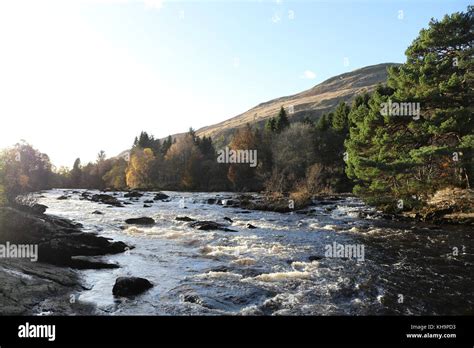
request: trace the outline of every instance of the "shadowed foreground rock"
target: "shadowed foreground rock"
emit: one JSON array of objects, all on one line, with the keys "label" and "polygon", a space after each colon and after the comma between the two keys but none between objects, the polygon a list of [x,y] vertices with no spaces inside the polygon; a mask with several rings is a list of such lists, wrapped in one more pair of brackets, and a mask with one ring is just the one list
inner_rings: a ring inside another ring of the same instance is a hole
[{"label": "shadowed foreground rock", "polygon": [[94,269],[117,268],[118,265],[104,263],[92,256],[123,252],[127,247],[123,242],[112,242],[108,239],[80,231],[81,225],[67,220],[52,216],[44,215],[44,207],[28,208],[24,211],[6,207],[0,207],[0,244],[19,244],[38,245],[38,262],[33,262],[29,259],[0,259],[0,315],[35,315],[39,314],[86,315],[94,313],[94,306],[78,301],[71,301],[80,291],[84,290],[75,269]]},{"label": "shadowed foreground rock", "polygon": [[119,277],[116,281],[112,291],[114,296],[125,297],[137,295],[153,287],[153,284],[148,281],[147,279],[135,277]]},{"label": "shadowed foreground rock", "polygon": [[[65,219],[42,214],[36,215],[11,208],[0,208],[0,244],[4,244],[8,242],[12,244],[30,244],[38,245],[38,261],[52,264],[60,266],[68,266],[73,267],[76,262],[70,259],[75,256],[94,256],[120,253],[126,251],[127,245],[122,242],[112,242],[108,239],[91,233],[85,233],[80,230],[82,226]],[[104,268],[96,262],[91,262],[91,268]],[[85,268],[85,261],[81,261],[81,268]]]}]

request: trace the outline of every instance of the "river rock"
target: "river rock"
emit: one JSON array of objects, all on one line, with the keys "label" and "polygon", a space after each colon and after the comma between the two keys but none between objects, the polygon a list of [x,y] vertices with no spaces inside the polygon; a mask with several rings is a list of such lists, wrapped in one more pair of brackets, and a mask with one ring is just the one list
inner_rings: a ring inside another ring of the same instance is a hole
[{"label": "river rock", "polygon": [[323,259],[323,257],[321,256],[316,255],[312,255],[308,257],[308,260],[312,262],[315,261],[317,261]]},{"label": "river rock", "polygon": [[100,211],[96,210],[97,211],[92,212],[92,214],[98,215],[102,215],[104,214]]},{"label": "river rock", "polygon": [[219,223],[211,221],[198,221],[190,224],[190,226],[199,230],[203,230],[207,231],[214,230],[220,230],[230,232],[237,232],[237,231],[230,229]]},{"label": "river rock", "polygon": [[129,198],[138,198],[143,196],[143,194],[137,191],[131,191],[126,193],[125,192],[124,197]]},{"label": "river rock", "polygon": [[123,207],[123,206],[120,201],[116,198],[112,196],[105,194],[96,194],[91,197],[91,199],[92,201],[110,205],[116,207]]},{"label": "river rock", "polygon": [[164,200],[169,198],[169,196],[161,192],[157,192],[159,193],[156,193],[153,199],[153,200],[157,201],[155,200]]},{"label": "river rock", "polygon": [[121,277],[117,278],[114,286],[112,292],[114,296],[127,297],[137,295],[144,292],[149,289],[153,287],[153,284],[148,281],[148,280],[144,278],[132,277]]},{"label": "river rock", "polygon": [[70,196],[64,195],[61,196],[56,199],[59,200],[67,200],[69,197]]},{"label": "river rock", "polygon": [[249,229],[256,229],[257,227],[249,223],[247,223],[246,227]]},{"label": "river rock", "polygon": [[233,220],[232,219],[228,217],[224,217],[223,220],[225,220],[231,223],[233,223]]},{"label": "river rock", "polygon": [[98,256],[123,252],[128,248],[126,244],[122,242],[112,242],[107,238],[88,233],[84,233],[80,229],[82,225],[57,217],[47,215],[37,216],[11,208],[0,208],[0,244],[5,244],[7,241],[13,244],[38,244],[38,261],[55,265],[69,267],[73,266],[72,257],[77,256]]},{"label": "river rock", "polygon": [[22,211],[35,215],[43,215],[48,208],[46,205],[36,203],[32,205],[17,205],[16,208]]},{"label": "river rock", "polygon": [[196,221],[196,220],[186,216],[182,217],[179,216],[174,219],[178,221],[191,222]]},{"label": "river rock", "polygon": [[124,221],[128,224],[143,225],[153,225],[155,224],[155,220],[149,217],[141,217],[137,218],[131,218]]},{"label": "river rock", "polygon": [[144,203],[147,204],[152,204],[155,202],[152,200],[145,200]]}]

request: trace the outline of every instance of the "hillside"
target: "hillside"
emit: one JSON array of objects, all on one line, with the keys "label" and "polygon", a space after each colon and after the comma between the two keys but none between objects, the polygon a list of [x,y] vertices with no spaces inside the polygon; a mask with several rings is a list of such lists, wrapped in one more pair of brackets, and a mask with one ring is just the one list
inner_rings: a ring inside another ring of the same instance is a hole
[{"label": "hillside", "polygon": [[282,97],[264,102],[241,114],[216,124],[201,128],[197,131],[197,135],[204,136],[210,136],[215,140],[223,140],[222,137],[227,138],[235,129],[243,126],[247,123],[254,124],[262,124],[269,118],[277,115],[280,108],[282,105],[288,112],[293,105],[293,113],[289,112],[289,117],[291,121],[295,121],[300,120],[306,116],[313,120],[318,119],[323,113],[328,112],[335,108],[340,101],[350,101],[356,95],[364,91],[371,91],[380,83],[385,83],[387,76],[387,67],[397,65],[392,63],[384,63],[359,69],[333,77],[307,90],[294,95]]}]

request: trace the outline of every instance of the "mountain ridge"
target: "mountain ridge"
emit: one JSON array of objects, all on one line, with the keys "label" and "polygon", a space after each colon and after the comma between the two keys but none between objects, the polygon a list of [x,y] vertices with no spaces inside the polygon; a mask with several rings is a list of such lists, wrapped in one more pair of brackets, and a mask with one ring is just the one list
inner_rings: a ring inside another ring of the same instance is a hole
[{"label": "mountain ridge", "polygon": [[[331,77],[307,90],[291,95],[276,98],[263,102],[244,112],[228,119],[196,130],[196,134],[200,136],[210,136],[215,140],[222,136],[226,137],[232,133],[236,129],[248,124],[262,124],[268,119],[277,115],[282,105],[287,111],[291,110],[291,105],[294,112],[288,112],[289,121],[296,121],[300,120],[306,116],[313,120],[315,120],[324,113],[332,111],[341,101],[347,102],[352,100],[356,95],[364,91],[370,92],[375,89],[378,84],[386,82],[388,76],[387,67],[399,65],[396,63],[382,63],[380,64],[368,66],[338,75]],[[184,133],[173,135],[175,137]]]}]

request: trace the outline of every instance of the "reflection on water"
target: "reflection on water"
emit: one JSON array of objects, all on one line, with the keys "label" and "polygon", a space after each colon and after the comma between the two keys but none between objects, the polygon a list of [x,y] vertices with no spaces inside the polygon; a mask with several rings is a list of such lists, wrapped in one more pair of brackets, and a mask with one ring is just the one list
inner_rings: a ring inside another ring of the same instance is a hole
[{"label": "reflection on water", "polygon": [[[321,205],[316,205],[303,214],[250,211],[207,203],[209,198],[233,198],[233,193],[183,193],[165,192],[170,195],[170,202],[155,201],[151,208],[144,208],[143,203],[155,195],[151,192],[136,200],[123,199],[123,193],[116,193],[118,199],[133,203],[121,208],[111,207],[81,199],[80,193],[70,193],[69,200],[56,200],[65,190],[54,190],[44,193],[39,202],[49,206],[47,213],[69,218],[83,223],[85,230],[128,243],[136,247],[128,253],[104,257],[107,261],[121,264],[119,269],[82,271],[86,290],[79,294],[79,300],[97,304],[97,314],[217,315],[222,314],[261,315],[371,315],[470,314],[474,314],[473,273],[474,253],[473,230],[469,227],[432,225],[386,221],[371,217],[371,210],[356,198],[346,198]],[[123,275],[143,277],[154,283],[155,287],[143,294],[132,299],[113,299],[112,288],[116,278]],[[186,216],[198,220],[207,220],[221,223],[237,232],[196,230],[189,223],[175,220],[176,216]],[[328,257],[328,245],[363,246],[364,262],[350,257]],[[125,225],[124,219],[142,216],[153,217],[157,223],[149,227]],[[103,215],[91,214],[96,210],[102,211]],[[248,223],[257,228],[249,230]]]}]

